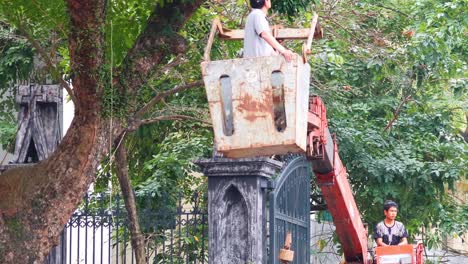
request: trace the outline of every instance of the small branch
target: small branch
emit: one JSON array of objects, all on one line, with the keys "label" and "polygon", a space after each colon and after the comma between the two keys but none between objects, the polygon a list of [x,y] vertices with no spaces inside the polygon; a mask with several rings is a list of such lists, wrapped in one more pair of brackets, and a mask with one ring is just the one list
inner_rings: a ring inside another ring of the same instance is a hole
[{"label": "small branch", "polygon": [[137,122],[137,127],[143,125],[145,125],[155,123],[160,121],[173,120],[190,120],[197,121],[210,126],[212,125],[212,123],[208,121],[198,118],[190,116],[184,115],[164,115],[162,116],[155,117],[153,118],[145,119],[138,121]]},{"label": "small branch", "polygon": [[[42,8],[41,4],[39,4],[37,0],[34,0],[32,1],[36,9],[42,12],[41,17],[46,20],[52,20],[52,17],[50,16],[50,12],[47,11]],[[63,32],[61,33],[65,36],[67,35],[66,30],[63,28],[63,24],[59,23],[55,20],[52,22],[54,22],[59,30]]]},{"label": "small branch", "polygon": [[54,77],[58,79],[61,85],[65,88],[71,99],[75,106],[76,104],[77,106],[77,100],[74,93],[72,89],[69,85],[60,75],[58,70],[54,65],[52,61],[45,51],[35,39],[26,31],[24,27],[23,27],[21,23],[19,26],[19,30],[23,33],[27,40],[30,42],[40,55],[46,64],[49,70]]},{"label": "small branch", "polygon": [[177,55],[177,57],[171,62],[165,65],[156,72],[164,72],[181,64],[184,60],[185,54],[181,53],[182,54]]},{"label": "small branch", "polygon": [[390,10],[405,16],[407,17],[411,16],[409,15],[408,14],[401,11],[393,8],[391,7],[385,6],[381,4],[376,4],[374,5],[385,9],[386,9]]},{"label": "small branch", "polygon": [[[157,72],[152,73],[150,79],[153,80],[155,76],[159,73],[167,74],[165,72],[183,63],[184,61],[184,55],[186,54],[179,54],[173,61],[165,65],[156,71]],[[157,90],[152,87],[151,87],[153,91],[158,92]],[[150,82],[149,80],[148,83]]]},{"label": "small branch", "polygon": [[392,121],[391,119],[385,128],[384,127],[384,132],[391,128],[393,124],[398,118],[403,106],[409,101],[411,100],[411,95],[408,95],[402,100],[396,110],[394,111]]},{"label": "small branch", "polygon": [[328,20],[342,29],[346,32],[354,39],[364,45],[366,45],[366,43],[357,36],[351,32],[343,26],[337,22],[335,21],[330,17],[322,17]]},{"label": "small branch", "polygon": [[195,82],[183,85],[176,86],[170,90],[164,91],[158,94],[154,97],[144,106],[135,114],[135,118],[139,118],[149,111],[149,109],[166,97],[174,94],[180,92],[196,87],[202,86],[204,82],[200,80]]}]

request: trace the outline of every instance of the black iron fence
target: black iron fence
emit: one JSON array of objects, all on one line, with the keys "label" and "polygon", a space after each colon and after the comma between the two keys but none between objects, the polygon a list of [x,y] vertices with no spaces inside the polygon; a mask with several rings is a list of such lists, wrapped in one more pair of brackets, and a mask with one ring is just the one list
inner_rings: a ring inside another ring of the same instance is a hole
[{"label": "black iron fence", "polygon": [[[82,206],[76,211],[66,225],[60,239],[61,244],[52,250],[45,263],[50,264],[98,264],[102,263],[115,264],[130,264],[135,263],[134,253],[131,244],[127,215],[120,197],[106,194],[98,194],[96,195],[87,195],[84,199]],[[206,206],[202,203],[203,199],[197,194],[185,199],[181,194],[171,199],[156,199],[152,196],[145,199],[140,197],[139,201],[144,201],[139,213],[141,227],[145,235],[146,251],[148,263],[207,263],[207,249],[208,217]]]}]

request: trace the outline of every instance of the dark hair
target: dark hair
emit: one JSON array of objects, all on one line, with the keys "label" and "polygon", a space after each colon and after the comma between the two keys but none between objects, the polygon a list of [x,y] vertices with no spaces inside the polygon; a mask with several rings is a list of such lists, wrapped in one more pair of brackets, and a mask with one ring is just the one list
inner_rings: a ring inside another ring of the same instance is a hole
[{"label": "dark hair", "polygon": [[265,3],[265,0],[250,0],[250,4],[252,8],[254,8],[258,9],[263,7]]},{"label": "dark hair", "polygon": [[384,202],[384,210],[387,211],[392,207],[394,207],[398,209],[398,204],[395,202],[391,200],[388,200]]}]

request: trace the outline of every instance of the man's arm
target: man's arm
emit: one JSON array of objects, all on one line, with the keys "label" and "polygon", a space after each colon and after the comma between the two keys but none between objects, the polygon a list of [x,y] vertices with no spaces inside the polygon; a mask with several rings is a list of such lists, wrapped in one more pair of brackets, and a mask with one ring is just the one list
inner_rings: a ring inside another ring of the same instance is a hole
[{"label": "man's arm", "polygon": [[374,229],[374,238],[376,242],[377,246],[388,246],[388,244],[384,243],[383,240],[383,236],[382,231],[379,227],[380,223],[379,225],[378,223]]},{"label": "man's arm", "polygon": [[382,238],[377,238],[376,240],[377,246],[389,246],[383,242]]},{"label": "man's arm", "polygon": [[271,33],[267,31],[263,31],[260,35],[265,41],[282,55],[288,62],[292,60],[293,54],[293,52],[292,51],[287,49],[280,44],[272,35]]},{"label": "man's arm", "polygon": [[403,231],[402,238],[400,241],[401,242],[397,245],[407,245],[408,243],[407,239],[408,235],[408,233],[404,225],[402,227],[403,230],[401,231]]},{"label": "man's arm", "polygon": [[407,238],[405,237],[403,237],[398,245],[407,245],[408,243]]}]

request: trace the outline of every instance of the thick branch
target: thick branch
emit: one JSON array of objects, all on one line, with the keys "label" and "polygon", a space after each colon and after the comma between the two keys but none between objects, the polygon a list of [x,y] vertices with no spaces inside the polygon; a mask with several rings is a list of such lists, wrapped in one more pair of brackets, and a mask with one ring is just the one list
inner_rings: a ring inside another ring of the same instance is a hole
[{"label": "thick branch", "polygon": [[[122,142],[117,146],[116,157],[116,169],[117,175],[122,193],[127,213],[128,213],[129,227],[131,235],[131,241],[132,247],[134,251],[137,264],[142,264],[146,263],[145,250],[145,244],[144,237],[141,232],[136,206],[135,199],[132,186],[129,177],[129,173],[126,147],[125,146],[125,142]],[[123,141],[126,139],[122,138]]]},{"label": "thick branch", "polygon": [[[203,2],[202,0],[195,0],[191,1],[181,0],[175,0],[170,4],[165,4],[164,7],[157,6],[150,16],[147,26],[141,34],[132,48],[128,53],[124,60],[123,67],[119,70],[120,74],[118,78],[113,80],[119,90],[131,96],[144,84],[146,84],[148,79],[166,56],[174,54],[180,54],[184,52],[187,46],[185,39],[176,34],[195,11]],[[133,105],[130,101],[130,105]]]},{"label": "thick branch", "polygon": [[103,67],[105,46],[104,45],[104,33],[102,29],[105,22],[105,0],[88,0],[84,1],[78,0],[68,0],[68,5],[71,19],[70,23],[69,46],[71,62],[71,66],[73,78],[72,79],[75,95],[78,99],[75,105],[77,114],[81,111],[98,113],[101,108],[101,98],[104,88],[104,84],[101,80],[102,71]]}]

